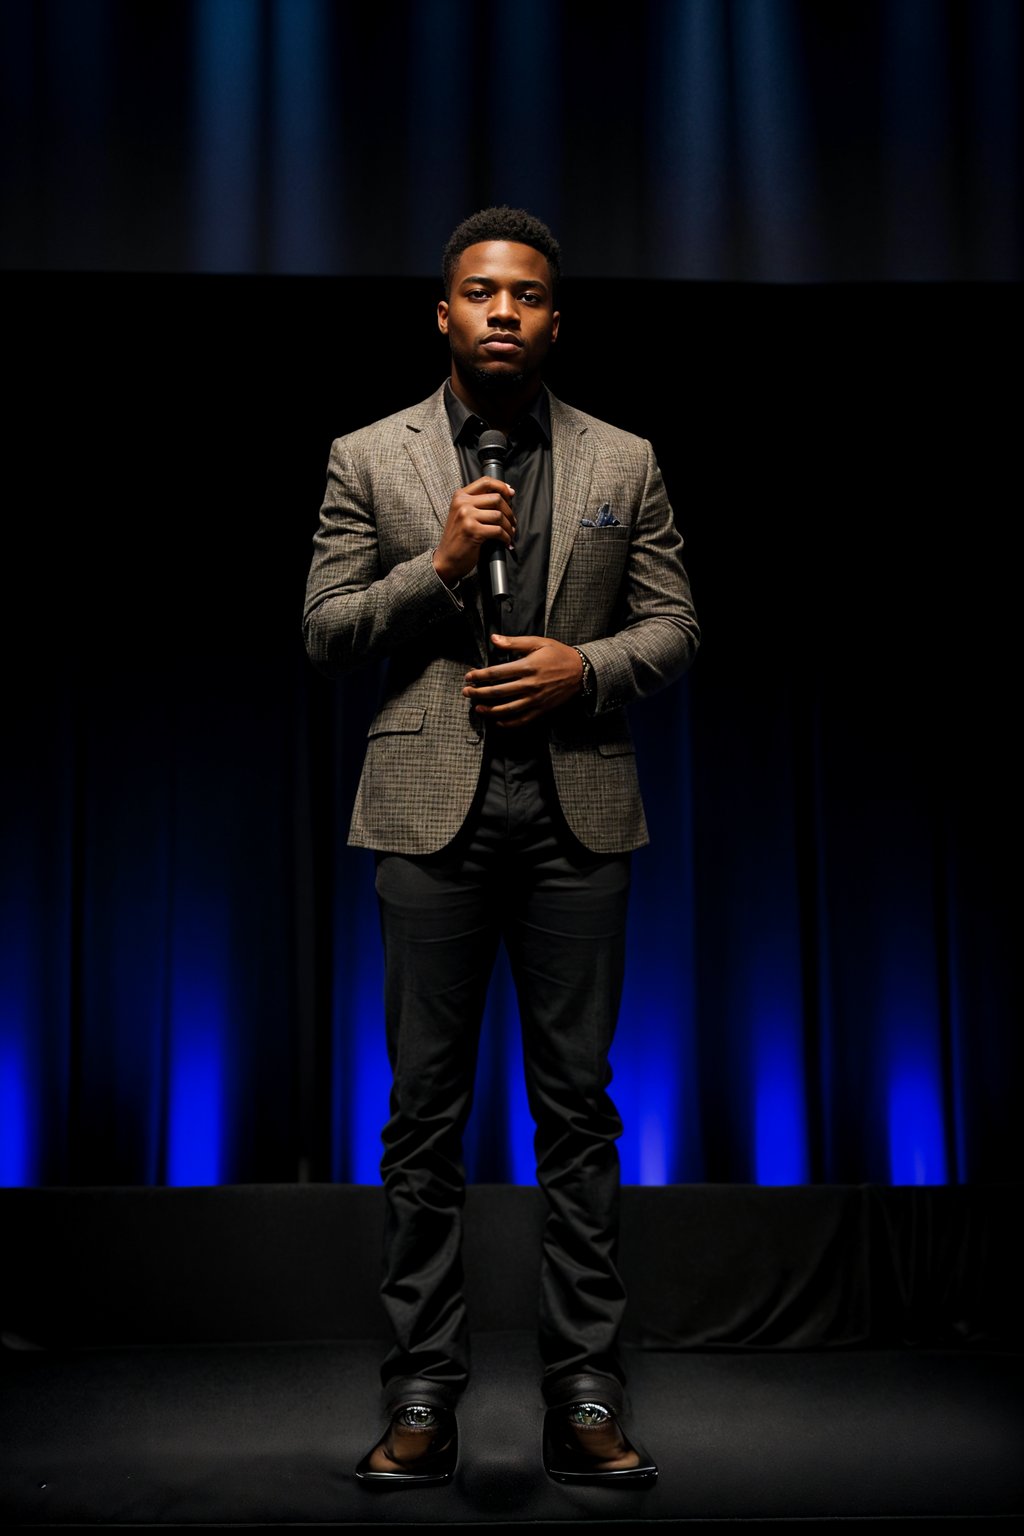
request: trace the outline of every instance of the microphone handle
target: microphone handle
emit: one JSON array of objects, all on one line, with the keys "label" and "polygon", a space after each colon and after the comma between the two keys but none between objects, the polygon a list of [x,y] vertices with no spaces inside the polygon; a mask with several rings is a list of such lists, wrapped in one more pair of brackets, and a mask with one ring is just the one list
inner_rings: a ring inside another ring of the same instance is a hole
[{"label": "microphone handle", "polygon": [[[512,599],[505,545],[499,540],[494,540],[488,551],[488,563],[492,596],[499,605],[511,605]],[[504,465],[503,458],[486,458],[481,461],[481,474],[504,481]]]}]

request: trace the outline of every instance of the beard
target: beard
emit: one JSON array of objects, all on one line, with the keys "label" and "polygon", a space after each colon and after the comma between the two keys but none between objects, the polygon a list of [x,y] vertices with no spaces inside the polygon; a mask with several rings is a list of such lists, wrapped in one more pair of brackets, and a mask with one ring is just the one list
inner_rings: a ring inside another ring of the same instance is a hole
[{"label": "beard", "polygon": [[499,397],[521,391],[528,378],[527,371],[518,369],[502,372],[494,371],[455,359],[457,371],[471,391],[480,395]]},{"label": "beard", "polygon": [[470,371],[473,383],[479,391],[492,396],[516,392],[521,389],[527,377],[525,371],[519,371],[499,373],[482,368],[473,367]]}]

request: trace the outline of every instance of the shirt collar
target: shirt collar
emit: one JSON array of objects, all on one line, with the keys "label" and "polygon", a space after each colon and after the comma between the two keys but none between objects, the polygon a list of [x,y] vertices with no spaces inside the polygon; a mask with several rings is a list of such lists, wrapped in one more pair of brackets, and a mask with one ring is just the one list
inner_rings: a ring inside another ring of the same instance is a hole
[{"label": "shirt collar", "polygon": [[[450,382],[446,380],[444,388],[444,402],[450,425],[454,444],[464,443],[474,448],[481,432],[487,429],[488,423],[466,406],[452,390]],[[510,435],[514,441],[538,433],[545,445],[550,446],[551,436],[549,399],[547,390],[542,387],[528,410],[514,426]]]}]

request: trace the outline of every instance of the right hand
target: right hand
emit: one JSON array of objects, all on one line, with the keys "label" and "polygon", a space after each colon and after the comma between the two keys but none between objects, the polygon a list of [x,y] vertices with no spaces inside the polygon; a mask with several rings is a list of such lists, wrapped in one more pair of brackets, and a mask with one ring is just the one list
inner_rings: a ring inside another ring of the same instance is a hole
[{"label": "right hand", "polygon": [[505,482],[485,476],[456,491],[452,498],[442,536],[433,556],[434,568],[445,584],[451,586],[477,566],[482,547],[498,538],[509,548],[513,547],[516,529],[516,516],[509,503],[516,492]]}]

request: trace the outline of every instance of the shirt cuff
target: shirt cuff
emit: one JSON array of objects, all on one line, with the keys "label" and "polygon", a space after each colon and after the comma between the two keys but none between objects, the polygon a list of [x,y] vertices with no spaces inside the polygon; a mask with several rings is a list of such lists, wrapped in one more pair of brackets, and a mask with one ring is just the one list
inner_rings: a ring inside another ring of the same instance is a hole
[{"label": "shirt cuff", "polygon": [[459,589],[461,585],[461,578],[458,578],[453,586],[448,586],[441,577],[431,558],[431,567],[438,581],[449,596],[454,604],[460,611],[464,609],[464,604],[459,594]]}]

